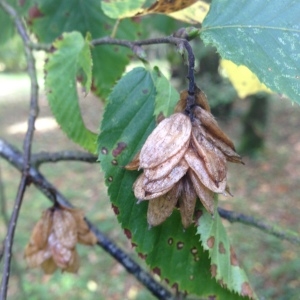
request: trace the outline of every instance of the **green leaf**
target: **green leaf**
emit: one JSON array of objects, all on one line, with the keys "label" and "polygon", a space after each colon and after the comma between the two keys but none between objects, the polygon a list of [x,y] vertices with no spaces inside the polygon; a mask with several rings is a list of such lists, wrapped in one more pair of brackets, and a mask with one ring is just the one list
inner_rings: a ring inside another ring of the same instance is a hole
[{"label": "green leaf", "polygon": [[11,19],[9,15],[0,7],[0,29],[1,27],[0,34],[0,45],[6,43],[13,35],[15,31],[14,28],[14,24]]},{"label": "green leaf", "polygon": [[192,294],[215,297],[214,299],[243,299],[218,285],[215,279],[211,278],[208,252],[204,251],[196,233],[196,228],[192,226],[184,230],[181,224],[179,212],[175,211],[162,225],[149,229],[146,218],[147,210],[147,201],[138,204],[131,189],[140,172],[128,171],[124,168],[141,147],[144,142],[155,126],[154,111],[155,107],[156,89],[153,79],[153,73],[142,68],[135,68],[121,79],[114,88],[110,96],[104,115],[101,127],[101,131],[98,141],[100,165],[104,171],[109,195],[115,212],[126,234],[130,238],[136,250],[146,261],[148,265],[172,286],[176,286],[180,289]]},{"label": "green leaf", "polygon": [[178,92],[177,91],[171,84],[170,80],[167,79],[161,72],[158,67],[155,67],[153,73],[154,80],[157,93],[155,101],[155,106],[154,115],[157,116],[161,113],[166,117],[167,117],[173,113],[175,105],[179,101],[180,97]]},{"label": "green leaf", "polygon": [[128,0],[112,0],[110,1],[102,1],[101,4],[103,11],[108,17],[116,19],[122,19],[120,18],[130,17],[135,15],[140,11],[142,7],[145,2],[145,0],[134,0],[136,1]]},{"label": "green leaf", "polygon": [[48,92],[48,100],[54,116],[64,132],[68,135],[68,137],[89,151],[94,153],[96,149],[96,135],[87,129],[84,124],[79,107],[76,82],[76,78],[79,73],[84,76],[84,86],[87,91],[90,89],[91,81],[91,68],[92,66],[89,45],[83,38],[79,32],[64,33],[62,38],[55,41],[53,45],[55,50],[49,57],[45,67],[46,73],[45,82],[45,86]]},{"label": "green leaf", "polygon": [[[32,31],[36,34],[40,42],[50,43],[64,32],[79,31],[84,37],[89,32],[93,39],[109,36],[111,35],[116,21],[109,18],[104,14],[101,8],[101,1],[97,0],[82,1],[80,0],[38,0],[35,15],[29,19]],[[112,45],[106,46],[99,45],[92,48],[93,70],[93,91],[105,98],[109,93],[112,86],[121,76],[129,62],[129,55],[131,52],[126,48]],[[133,20],[124,20],[119,23],[116,37],[130,40],[136,39],[139,29],[138,23]]]},{"label": "green leaf", "polygon": [[229,289],[239,294],[251,297],[257,299],[257,297],[252,290],[248,279],[245,273],[238,263],[235,252],[230,244],[226,231],[219,216],[218,212],[215,212],[214,217],[204,209],[201,209],[202,213],[199,219],[198,224],[197,232],[200,236],[200,239],[205,250],[209,250],[209,255],[211,259],[211,264],[212,272],[217,281],[220,282]]},{"label": "green leaf", "polygon": [[211,43],[216,46],[218,51],[223,58],[228,59],[239,65],[244,65],[257,75],[261,82],[265,83],[269,88],[278,93],[287,95],[290,99],[300,103],[300,24],[299,20],[300,6],[300,2],[293,0],[268,0],[264,1],[256,0],[251,1],[245,0],[223,0],[221,1],[213,1],[208,14],[204,21],[201,36],[205,43]]}]

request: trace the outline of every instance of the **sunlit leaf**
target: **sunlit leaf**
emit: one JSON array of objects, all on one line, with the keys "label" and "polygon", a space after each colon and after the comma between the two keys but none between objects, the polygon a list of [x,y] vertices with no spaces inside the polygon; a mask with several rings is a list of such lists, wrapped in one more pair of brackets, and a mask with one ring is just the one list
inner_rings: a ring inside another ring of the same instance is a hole
[{"label": "sunlit leaf", "polygon": [[223,60],[219,63],[223,70],[222,70],[225,74],[230,80],[237,92],[240,98],[244,98],[249,95],[254,94],[258,92],[273,92],[259,81],[256,75],[251,72],[247,67],[243,66],[238,66],[232,62],[228,60]]},{"label": "sunlit leaf", "polygon": [[228,239],[226,232],[219,215],[216,211],[213,218],[204,208],[198,222],[197,232],[200,236],[200,239],[205,250],[209,250],[209,255],[211,259],[211,272],[213,277],[224,286],[231,290],[244,296],[248,296],[254,299],[258,298],[253,292],[248,279],[243,269],[239,265],[236,255]]},{"label": "sunlit leaf", "polygon": [[145,2],[145,0],[138,0],[134,1],[130,0],[113,0],[109,1],[102,1],[101,4],[103,11],[108,17],[116,19],[120,19],[122,18],[134,16],[142,10],[142,7]]},{"label": "sunlit leaf", "polygon": [[91,56],[88,41],[87,43],[79,32],[64,33],[62,38],[55,41],[53,45],[55,50],[49,57],[45,67],[46,73],[45,82],[45,86],[48,93],[47,95],[52,112],[62,129],[68,136],[72,140],[91,152],[95,152],[96,148],[96,135],[86,128],[83,121],[78,101],[76,78],[79,73],[85,77],[84,84],[86,91],[89,91],[91,83],[91,66],[92,68]]},{"label": "sunlit leaf", "polygon": [[104,115],[101,127],[101,131],[98,141],[100,165],[104,171],[109,194],[114,210],[125,233],[135,247],[136,251],[144,258],[152,270],[160,275],[162,279],[166,279],[170,285],[192,294],[202,295],[214,299],[245,299],[235,294],[231,293],[216,283],[215,279],[211,279],[210,268],[210,262],[208,258],[208,252],[204,252],[196,232],[196,228],[192,226],[184,230],[181,223],[179,212],[176,210],[162,225],[149,229],[147,222],[147,201],[138,204],[131,189],[140,172],[125,170],[124,166],[127,165],[142,145],[155,126],[154,112],[155,108],[156,89],[152,72],[141,68],[135,68],[123,77],[114,88],[110,96]]},{"label": "sunlit leaf", "polygon": [[143,0],[139,0],[135,1],[129,0],[111,0],[109,1],[103,1],[101,5],[103,10],[106,15],[112,18],[118,19],[138,15],[143,15],[151,13],[157,13],[170,14],[177,11],[182,10],[196,2],[198,0],[171,0],[173,1],[165,0],[147,0],[149,1]]},{"label": "sunlit leaf", "polygon": [[272,90],[281,94],[285,94],[293,100],[300,103],[300,25],[299,21],[300,5],[299,1],[292,0],[274,1],[268,0],[264,1],[256,0],[251,1],[245,0],[223,0],[221,1],[213,1],[208,14],[203,23],[201,36],[205,43],[211,43],[216,46],[218,51],[223,58],[233,61],[236,65],[244,65],[256,74],[260,81]]}]

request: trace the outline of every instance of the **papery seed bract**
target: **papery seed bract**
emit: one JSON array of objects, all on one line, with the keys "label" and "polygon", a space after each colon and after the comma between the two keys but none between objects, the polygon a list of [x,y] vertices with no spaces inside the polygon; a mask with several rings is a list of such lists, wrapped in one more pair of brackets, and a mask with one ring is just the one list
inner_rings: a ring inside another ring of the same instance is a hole
[{"label": "papery seed bract", "polygon": [[140,168],[152,168],[157,166],[168,159],[173,156],[181,150],[186,144],[190,138],[192,126],[189,117],[181,113],[176,113],[160,122],[154,130],[147,139],[144,145],[141,150],[140,157]]},{"label": "papery seed bract", "polygon": [[129,170],[135,170],[139,169],[140,161],[140,150],[134,157],[130,163],[125,166],[126,169]]},{"label": "papery seed bract", "polygon": [[154,193],[146,192],[144,184],[145,176],[143,172],[136,180],[133,186],[134,192],[135,197],[139,200],[148,200],[153,199],[159,197],[164,194],[171,190],[173,186],[170,186],[166,189],[159,192]]},{"label": "papery seed bract", "polygon": [[[196,86],[195,87],[195,104],[199,106],[203,109],[209,112],[211,111],[210,108],[209,104],[207,100],[206,96],[203,91]],[[186,103],[188,96],[188,92],[187,90],[183,90],[180,94],[180,99],[177,104],[174,110],[175,113],[184,111],[186,107]]]},{"label": "papery seed bract", "polygon": [[193,130],[192,135],[192,144],[204,163],[207,171],[213,181],[218,182],[222,182],[226,177],[227,171],[226,162],[226,158],[220,150],[212,145],[205,137],[200,134],[197,134],[197,130]]},{"label": "papery seed bract", "polygon": [[71,248],[68,248],[63,245],[60,240],[56,237],[54,233],[52,233],[49,237],[49,245],[51,250],[52,256],[53,259],[57,266],[62,269],[66,269],[68,266],[72,264],[73,256],[74,250],[75,252],[75,247]]},{"label": "papery seed bract", "polygon": [[238,154],[230,147],[221,140],[215,137],[210,133],[206,133],[206,138],[212,143],[220,150],[222,151],[222,152],[226,157],[227,161],[235,163],[239,163],[244,164],[242,160],[242,157]]},{"label": "papery seed bract", "polygon": [[214,192],[209,189],[205,186],[203,184],[197,175],[190,169],[188,172],[190,178],[193,184],[195,191],[203,205],[208,212],[212,214],[214,213]]},{"label": "papery seed bract", "polygon": [[41,268],[43,269],[44,273],[49,275],[54,273],[57,268],[57,266],[52,257],[46,260],[41,264]]},{"label": "papery seed bract", "polygon": [[34,244],[38,249],[42,249],[46,246],[48,237],[52,227],[52,217],[53,211],[49,210],[44,211],[40,220],[38,221],[33,230],[30,239],[30,243]]},{"label": "papery seed bract", "polygon": [[77,273],[78,270],[80,266],[80,259],[78,254],[76,250],[74,249],[72,253],[72,258],[70,260],[69,264],[63,271],[71,273]]},{"label": "papery seed bract", "polygon": [[77,226],[72,214],[72,213],[66,210],[61,209],[57,209],[54,211],[53,218],[53,231],[57,239],[63,246],[68,248],[70,249],[74,247],[76,245],[77,241]]},{"label": "papery seed bract", "polygon": [[204,163],[199,157],[193,149],[189,148],[186,153],[184,157],[190,167],[195,173],[203,184],[208,188],[214,192],[217,193],[223,193],[225,189],[226,185],[226,176],[223,181],[217,183],[212,180],[207,171],[205,167]]},{"label": "papery seed bract", "polygon": [[147,213],[147,218],[148,224],[152,226],[156,226],[160,224],[166,220],[171,214],[176,204],[178,199],[172,195],[171,191],[169,193],[149,201]]},{"label": "papery seed bract", "polygon": [[36,248],[35,246],[29,247],[29,245],[28,244],[25,250],[24,256],[26,260],[27,265],[31,268],[35,268],[39,266],[46,260],[50,258],[52,254],[50,253],[52,252],[47,249],[43,249],[41,250]]},{"label": "papery seed bract", "polygon": [[77,242],[81,244],[89,245],[93,245],[97,243],[97,238],[93,232],[90,229],[87,223],[84,218],[84,213],[83,211],[79,209],[69,208],[64,208],[67,210],[71,212],[76,224],[77,228]]},{"label": "papery seed bract", "polygon": [[189,142],[184,146],[183,146],[181,150],[176,154],[165,161],[159,165],[153,168],[148,168],[144,169],[144,173],[146,177],[147,179],[148,177],[149,181],[161,179],[163,177],[168,175],[172,170],[179,162],[188,148]]},{"label": "papery seed bract", "polygon": [[181,220],[184,228],[186,228],[192,223],[193,219],[196,202],[197,196],[192,184],[188,176],[185,176],[181,182],[182,186],[182,191],[181,196],[179,199],[179,205],[181,217]]},{"label": "papery seed bract", "polygon": [[146,191],[146,192],[153,193],[157,193],[163,190],[165,190],[171,187],[183,177],[186,173],[189,167],[187,163],[184,159],[181,159],[181,160],[173,169],[169,174],[162,178],[157,180],[149,181],[148,180],[145,175],[144,187]]},{"label": "papery seed bract", "polygon": [[217,123],[212,114],[204,110],[199,107],[195,107],[194,111],[195,117],[199,119],[202,125],[206,127],[207,131],[208,131],[214,136],[222,141],[234,150],[235,149],[233,144],[231,140],[220,128]]}]

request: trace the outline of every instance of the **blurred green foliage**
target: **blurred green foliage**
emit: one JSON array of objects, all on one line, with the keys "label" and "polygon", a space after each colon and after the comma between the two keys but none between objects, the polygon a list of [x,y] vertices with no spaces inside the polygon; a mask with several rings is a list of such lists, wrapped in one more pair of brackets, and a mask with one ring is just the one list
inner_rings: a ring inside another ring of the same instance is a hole
[{"label": "blurred green foliage", "polygon": [[0,71],[11,72],[24,72],[26,68],[26,59],[25,61],[23,42],[17,34],[14,34],[11,39],[7,40],[5,43],[0,46]]}]

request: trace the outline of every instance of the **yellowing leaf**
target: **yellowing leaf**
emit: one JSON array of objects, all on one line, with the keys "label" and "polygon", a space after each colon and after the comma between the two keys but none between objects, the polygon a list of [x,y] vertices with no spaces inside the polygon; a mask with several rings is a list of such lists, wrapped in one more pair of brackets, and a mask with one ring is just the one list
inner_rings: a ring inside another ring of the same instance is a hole
[{"label": "yellowing leaf", "polygon": [[197,24],[202,23],[209,10],[209,4],[208,4],[203,1],[197,1],[197,2],[186,8],[179,11],[174,12],[170,14],[170,16],[181,21],[193,24]]},{"label": "yellowing leaf", "polygon": [[197,1],[198,0],[175,0],[171,1],[167,0],[157,0],[153,5],[146,10],[146,13],[161,13],[168,14],[176,11],[181,10],[191,5]]},{"label": "yellowing leaf", "polygon": [[264,91],[267,92],[272,93],[272,91],[259,81],[259,80],[255,74],[251,72],[248,68],[242,65],[238,66],[231,61],[222,59],[220,65],[226,75],[230,79],[240,98],[244,98],[249,95]]}]

